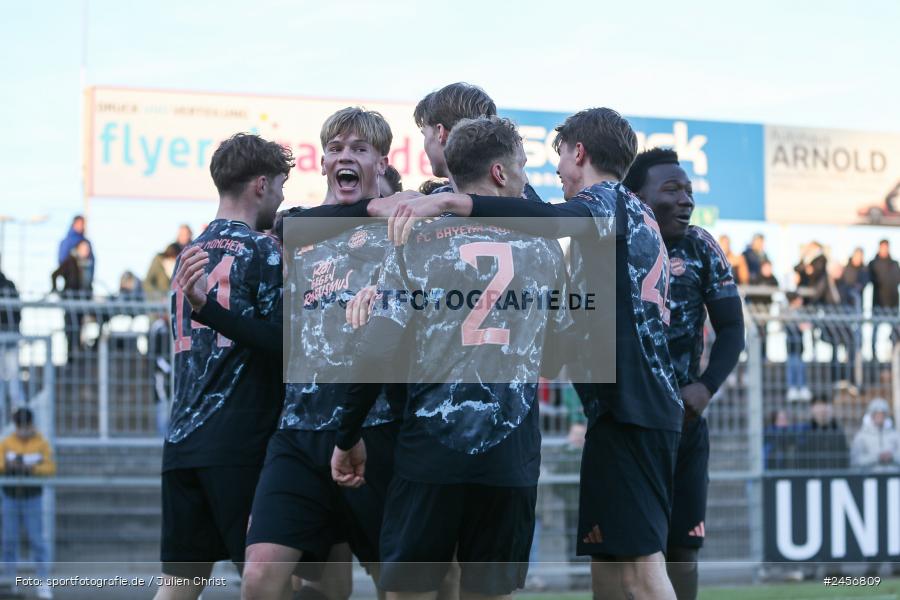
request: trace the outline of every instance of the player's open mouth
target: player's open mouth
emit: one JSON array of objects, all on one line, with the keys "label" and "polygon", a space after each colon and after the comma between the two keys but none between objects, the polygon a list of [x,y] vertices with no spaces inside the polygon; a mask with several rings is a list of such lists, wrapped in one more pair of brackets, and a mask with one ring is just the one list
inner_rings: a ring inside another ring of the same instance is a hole
[{"label": "player's open mouth", "polygon": [[679,215],[675,216],[675,220],[681,224],[686,225],[690,224],[691,214],[687,213],[689,214]]},{"label": "player's open mouth", "polygon": [[341,191],[352,191],[356,189],[359,183],[359,177],[357,173],[350,169],[344,168],[337,171],[336,176],[336,181]]}]

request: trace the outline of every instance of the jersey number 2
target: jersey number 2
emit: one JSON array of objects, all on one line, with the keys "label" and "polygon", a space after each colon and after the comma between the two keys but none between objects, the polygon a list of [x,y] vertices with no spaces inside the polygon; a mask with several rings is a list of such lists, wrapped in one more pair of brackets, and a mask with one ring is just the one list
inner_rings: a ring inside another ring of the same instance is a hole
[{"label": "jersey number 2", "polygon": [[477,257],[482,256],[497,258],[497,271],[462,324],[462,346],[474,346],[486,344],[508,345],[510,337],[510,329],[489,327],[483,329],[479,328],[486,318],[492,307],[509,285],[515,273],[510,243],[484,242],[476,242],[459,246],[460,258],[477,269]]},{"label": "jersey number 2", "polygon": [[[230,273],[234,260],[234,256],[226,255],[207,276],[207,292],[217,286],[216,301],[226,310],[230,308]],[[186,336],[183,331],[185,303],[184,291],[178,286],[175,291],[177,336],[175,342],[175,353],[191,350],[191,336],[189,331]],[[217,347],[229,347],[233,342],[221,334],[217,334]],[[196,329],[206,328],[207,326],[192,320],[190,324],[191,330]]]}]

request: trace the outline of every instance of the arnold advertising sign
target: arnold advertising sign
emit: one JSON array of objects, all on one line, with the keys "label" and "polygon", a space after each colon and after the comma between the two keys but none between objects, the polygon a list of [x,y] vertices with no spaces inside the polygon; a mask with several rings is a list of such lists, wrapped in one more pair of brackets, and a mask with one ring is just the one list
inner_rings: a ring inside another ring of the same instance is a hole
[{"label": "arnold advertising sign", "polygon": [[[128,198],[167,198],[212,199],[217,197],[208,172],[210,157],[220,141],[239,131],[253,132],[291,147],[297,163],[285,187],[285,196],[290,204],[319,204],[325,193],[325,180],[321,173],[320,126],[330,114],[346,106],[359,105],[381,112],[392,126],[393,142],[389,160],[401,173],[405,188],[415,188],[432,174],[422,144],[422,137],[412,118],[414,104],[342,100],[106,88],[91,88],[87,93],[86,192],[88,196]],[[687,120],[629,117],[642,147],[665,146],[676,149],[693,183],[700,214],[725,219],[763,219],[763,126]],[[500,109],[500,114],[516,121],[523,135],[528,160],[526,171],[530,181],[545,200],[560,200],[562,195],[556,172],[558,156],[552,147],[553,129],[565,120],[567,113]]]},{"label": "arnold advertising sign", "polygon": [[765,560],[770,561],[826,562],[837,561],[900,561],[900,474],[873,474],[830,477],[766,477],[764,483]]},{"label": "arnold advertising sign", "polygon": [[900,135],[774,126],[765,126],[766,202],[766,220],[781,223],[813,223],[895,225],[900,224]]}]

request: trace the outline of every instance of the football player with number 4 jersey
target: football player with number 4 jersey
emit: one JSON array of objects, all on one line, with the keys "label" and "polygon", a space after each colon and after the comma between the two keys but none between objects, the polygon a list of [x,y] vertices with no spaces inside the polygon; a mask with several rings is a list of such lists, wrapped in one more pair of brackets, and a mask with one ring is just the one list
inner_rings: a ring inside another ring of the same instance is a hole
[{"label": "football player with number 4 jersey", "polygon": [[[562,251],[556,239],[536,238],[495,224],[487,226],[448,215],[419,225],[406,246],[398,246],[385,260],[378,286],[382,300],[376,301],[354,367],[354,384],[349,388],[332,463],[333,478],[343,485],[362,485],[368,478],[367,444],[360,438],[361,424],[378,392],[371,375],[383,372],[407,344],[412,347],[407,383],[408,397],[398,438],[393,479],[389,487],[381,535],[382,587],[400,599],[437,590],[456,551],[462,572],[461,590],[486,597],[505,596],[524,584],[534,527],[536,490],[540,461],[540,437],[536,391],[540,370],[555,370],[546,362],[560,350],[546,350],[569,324],[566,296],[566,275]],[[450,174],[459,189],[486,195],[521,195],[525,185],[525,156],[520,136],[510,121],[494,117],[461,120],[448,136],[445,153]]]},{"label": "football player with number 4 jersey", "polygon": [[[655,213],[667,248],[670,262],[670,301],[671,321],[667,332],[668,344],[679,388],[685,407],[685,418],[676,464],[673,507],[668,539],[667,566],[678,600],[695,600],[698,592],[697,555],[705,537],[705,516],[708,485],[709,437],[704,411],[714,394],[736,365],[744,344],[744,329],[741,303],[728,260],[714,238],[704,229],[689,224],[694,205],[690,179],[679,164],[677,153],[669,149],[655,148],[639,154],[624,181]],[[707,368],[701,373],[700,365],[707,312],[716,335]]]},{"label": "football player with number 4 jersey", "polygon": [[[163,507],[161,553],[165,577],[156,598],[197,598],[204,588],[194,578],[208,578],[214,561],[231,558],[241,569],[249,512],[268,439],[275,427],[281,396],[280,361],[233,341],[192,319],[192,308],[182,289],[175,285],[171,311],[174,345],[174,401],[163,453],[162,495]],[[294,163],[289,150],[254,135],[238,134],[221,143],[211,159],[210,171],[220,196],[217,216],[192,244],[207,253],[207,288],[221,306],[240,315],[262,319],[278,319],[282,285],[281,247],[275,239],[261,232],[271,227],[278,207],[283,200],[283,185]]]}]

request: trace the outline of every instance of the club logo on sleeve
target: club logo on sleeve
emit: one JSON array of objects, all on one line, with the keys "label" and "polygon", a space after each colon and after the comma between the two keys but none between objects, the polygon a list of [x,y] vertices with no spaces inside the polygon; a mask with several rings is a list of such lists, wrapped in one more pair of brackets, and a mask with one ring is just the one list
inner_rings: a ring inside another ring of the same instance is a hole
[{"label": "club logo on sleeve", "polygon": [[679,257],[675,257],[670,259],[670,268],[672,276],[680,276],[684,274],[686,269],[684,260]]},{"label": "club logo on sleeve", "polygon": [[358,248],[362,246],[366,243],[368,236],[367,232],[365,230],[361,230],[354,233],[351,237],[348,242],[348,246],[352,249]]}]

